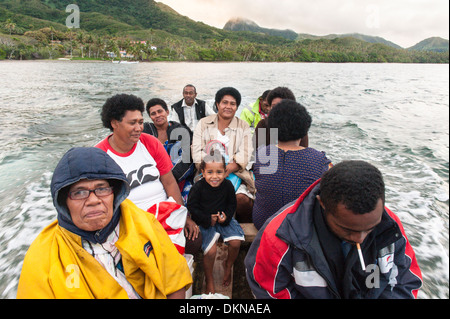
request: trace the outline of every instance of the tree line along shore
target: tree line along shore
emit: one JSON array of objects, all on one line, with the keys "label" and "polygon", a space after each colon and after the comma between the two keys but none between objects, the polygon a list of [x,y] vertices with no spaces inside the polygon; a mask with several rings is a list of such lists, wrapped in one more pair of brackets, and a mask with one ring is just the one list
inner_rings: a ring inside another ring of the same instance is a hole
[{"label": "tree line along shore", "polygon": [[158,61],[233,61],[274,62],[314,62],[337,63],[449,63],[449,52],[418,51],[394,48],[384,44],[375,44],[349,37],[344,38],[291,41],[276,43],[262,43],[242,41],[233,41],[227,38],[223,39],[210,39],[203,41],[195,41],[191,39],[179,37],[160,30],[149,30],[143,35],[138,33],[133,35],[100,35],[79,29],[58,30],[52,26],[34,30],[25,30],[21,28],[17,28],[14,22],[8,20],[0,24],[0,60],[33,60],[66,58],[86,60],[115,60]]}]

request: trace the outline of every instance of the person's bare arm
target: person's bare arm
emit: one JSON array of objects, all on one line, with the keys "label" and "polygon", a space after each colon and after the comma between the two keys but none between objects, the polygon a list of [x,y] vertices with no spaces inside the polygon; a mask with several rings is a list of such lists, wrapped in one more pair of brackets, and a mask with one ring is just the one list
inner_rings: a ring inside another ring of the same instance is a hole
[{"label": "person's bare arm", "polygon": [[184,286],[183,288],[171,294],[167,295],[167,299],[184,299],[187,297],[185,296],[186,290]]},{"label": "person's bare arm", "polygon": [[183,202],[180,190],[176,181],[171,171],[164,175],[160,176],[160,180],[163,185],[164,188],[168,197],[172,197],[177,203],[183,206],[184,206],[184,202]]}]

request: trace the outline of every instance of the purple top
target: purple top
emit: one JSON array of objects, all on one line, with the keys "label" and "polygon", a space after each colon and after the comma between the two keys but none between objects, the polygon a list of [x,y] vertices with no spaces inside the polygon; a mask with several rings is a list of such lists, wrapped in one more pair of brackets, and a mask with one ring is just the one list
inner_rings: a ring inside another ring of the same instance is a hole
[{"label": "purple top", "polygon": [[[257,229],[261,228],[267,219],[277,212],[281,208],[287,204],[299,198],[302,193],[312,184],[321,177],[323,173],[329,169],[331,162],[324,153],[311,148],[295,151],[285,151],[273,145],[260,147],[256,153],[256,158],[254,166],[255,184],[257,190],[252,215],[254,224]],[[273,150],[272,155],[269,150]]]}]

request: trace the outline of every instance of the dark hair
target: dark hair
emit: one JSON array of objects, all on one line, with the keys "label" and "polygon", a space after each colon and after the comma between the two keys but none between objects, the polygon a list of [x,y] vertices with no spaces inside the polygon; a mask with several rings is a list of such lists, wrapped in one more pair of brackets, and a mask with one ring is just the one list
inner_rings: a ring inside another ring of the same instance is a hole
[{"label": "dark hair", "polygon": [[262,99],[260,100],[266,100],[268,96],[268,95],[271,91],[272,90],[268,90],[264,91],[260,98]]},{"label": "dark hair", "polygon": [[235,98],[237,100],[236,101],[238,108],[241,102],[241,95],[238,90],[232,87],[225,87],[217,91],[217,92],[215,96],[215,103],[218,104],[219,104],[225,95],[229,95]]},{"label": "dark hair", "polygon": [[224,157],[217,151],[211,151],[211,154],[207,154],[202,160],[200,166],[200,171],[202,171],[205,169],[206,165],[206,163],[213,163],[211,162],[222,163],[225,170],[226,168],[226,162]]},{"label": "dark hair", "polygon": [[160,105],[162,106],[164,110],[168,111],[168,107],[165,101],[161,99],[157,98],[152,98],[147,102],[146,109],[147,112],[150,116],[150,108],[156,105]]},{"label": "dark hair", "polygon": [[273,107],[269,115],[268,120],[269,128],[278,128],[278,140],[284,142],[297,140],[306,136],[313,120],[303,105],[291,100],[283,100]]},{"label": "dark hair", "polygon": [[142,114],[144,111],[144,103],[141,98],[134,95],[123,94],[119,94],[109,98],[108,98],[102,108],[101,117],[104,128],[108,128],[112,131],[111,121],[114,120],[121,121],[125,115],[126,111],[134,111],[139,110]]},{"label": "dark hair", "polygon": [[183,94],[186,87],[190,87],[194,88],[194,92],[197,93],[196,91],[196,87],[195,86],[191,84],[188,84],[184,86],[183,89]]},{"label": "dark hair", "polygon": [[325,207],[326,211],[334,214],[336,210],[337,204],[342,203],[348,209],[357,214],[363,214],[368,213],[374,210],[379,200],[382,199],[384,206],[385,200],[385,186],[381,172],[375,166],[363,161],[343,161],[333,167],[323,175],[320,184],[320,197]]},{"label": "dark hair", "polygon": [[289,88],[285,87],[278,87],[270,91],[267,97],[267,100],[269,104],[270,106],[275,98],[287,99],[291,100],[296,101],[295,95],[293,93]]}]

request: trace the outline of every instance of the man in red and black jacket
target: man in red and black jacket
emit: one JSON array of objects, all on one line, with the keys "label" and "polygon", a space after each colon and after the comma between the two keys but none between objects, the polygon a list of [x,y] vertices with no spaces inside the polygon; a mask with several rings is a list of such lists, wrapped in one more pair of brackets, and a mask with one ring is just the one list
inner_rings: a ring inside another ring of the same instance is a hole
[{"label": "man in red and black jacket", "polygon": [[[413,250],[406,236],[399,218],[385,206],[385,188],[382,176],[379,170],[370,164],[362,161],[345,161],[338,164],[324,174],[322,178],[303,193],[298,200],[287,205],[265,223],[252,244],[245,260],[248,282],[256,298],[270,298],[355,299],[375,299],[416,298],[418,291],[422,285],[422,275]],[[361,246],[362,256],[358,256],[357,243]]]}]

